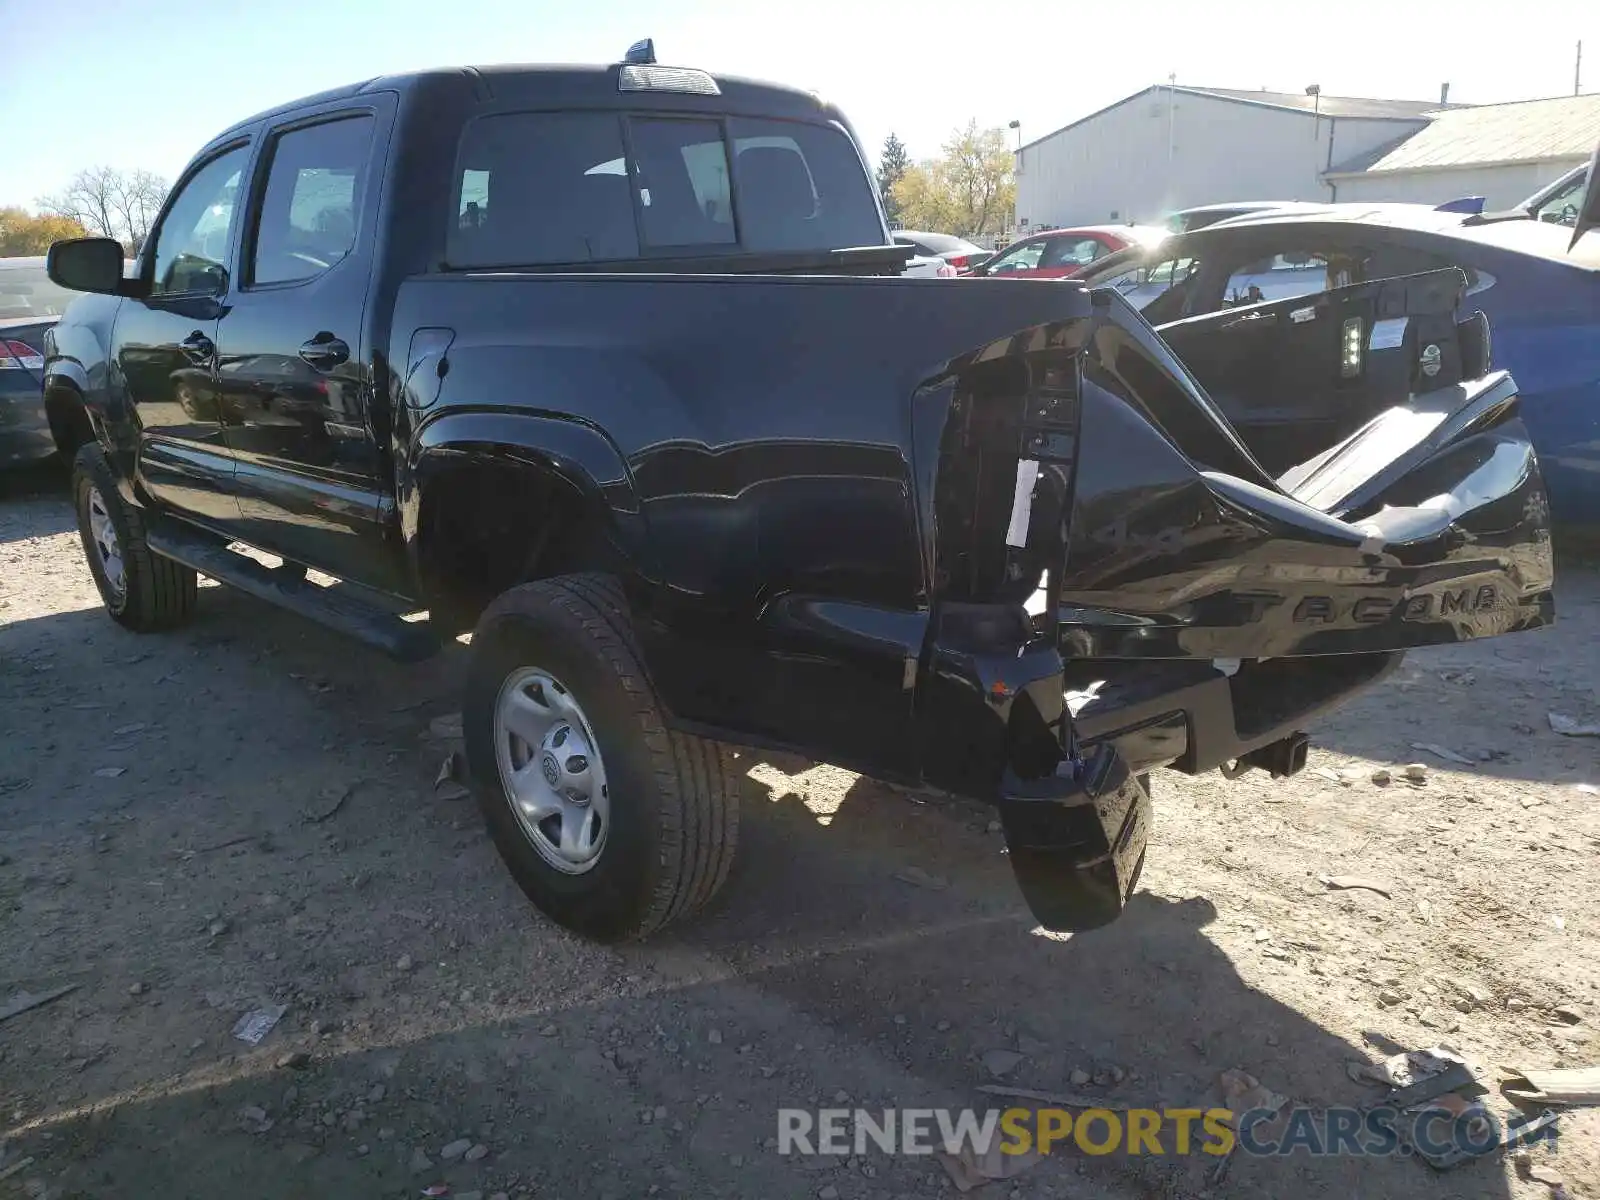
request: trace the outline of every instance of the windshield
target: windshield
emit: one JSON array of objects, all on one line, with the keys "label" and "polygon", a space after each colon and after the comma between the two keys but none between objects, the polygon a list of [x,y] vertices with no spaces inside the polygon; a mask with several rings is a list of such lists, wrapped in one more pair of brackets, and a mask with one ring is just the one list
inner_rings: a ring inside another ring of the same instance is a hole
[{"label": "windshield", "polygon": [[1571,227],[1575,225],[1584,200],[1587,188],[1587,170],[1558,185],[1554,190],[1530,203],[1529,212],[1538,221]]},{"label": "windshield", "polygon": [[26,264],[0,259],[0,319],[59,316],[79,293],[62,288],[49,280],[43,260],[29,260]]}]

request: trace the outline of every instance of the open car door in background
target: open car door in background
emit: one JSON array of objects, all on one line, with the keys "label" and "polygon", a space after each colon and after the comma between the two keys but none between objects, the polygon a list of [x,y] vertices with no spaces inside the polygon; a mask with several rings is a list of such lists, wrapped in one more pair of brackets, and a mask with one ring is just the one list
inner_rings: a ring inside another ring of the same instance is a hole
[{"label": "open car door in background", "polygon": [[1286,299],[1230,308],[1157,326],[1157,331],[1225,413],[1262,466],[1275,476],[1309,459],[1359,429],[1378,413],[1407,402],[1411,395],[1453,385],[1483,373],[1488,367],[1487,323],[1479,313],[1461,321],[1457,313],[1468,283],[1463,271],[1453,268],[1383,279]]}]

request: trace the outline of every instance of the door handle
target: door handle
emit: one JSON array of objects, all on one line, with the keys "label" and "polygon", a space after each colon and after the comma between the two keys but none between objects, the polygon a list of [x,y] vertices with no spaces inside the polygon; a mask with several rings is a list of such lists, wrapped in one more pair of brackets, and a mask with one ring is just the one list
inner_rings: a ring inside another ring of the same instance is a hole
[{"label": "door handle", "polygon": [[346,362],[350,356],[350,349],[346,342],[327,332],[322,332],[301,345],[298,352],[300,357],[307,363],[320,370],[329,370]]},{"label": "door handle", "polygon": [[201,331],[196,330],[178,344],[178,348],[184,356],[197,365],[209,365],[215,353],[215,343]]}]

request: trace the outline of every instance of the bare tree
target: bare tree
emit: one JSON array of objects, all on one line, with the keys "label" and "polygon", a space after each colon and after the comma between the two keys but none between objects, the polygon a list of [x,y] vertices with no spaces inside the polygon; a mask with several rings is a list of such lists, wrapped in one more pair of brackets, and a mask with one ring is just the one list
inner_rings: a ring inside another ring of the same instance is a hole
[{"label": "bare tree", "polygon": [[131,251],[138,252],[147,237],[167,190],[167,181],[151,172],[143,170],[124,171],[106,166],[97,166],[78,173],[62,193],[39,198],[35,203],[46,212],[76,220],[92,233],[122,241]]}]

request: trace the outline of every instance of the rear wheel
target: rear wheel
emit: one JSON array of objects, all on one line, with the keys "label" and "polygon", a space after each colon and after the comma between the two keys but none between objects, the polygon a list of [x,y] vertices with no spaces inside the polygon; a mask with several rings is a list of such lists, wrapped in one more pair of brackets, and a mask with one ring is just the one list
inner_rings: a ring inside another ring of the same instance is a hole
[{"label": "rear wheel", "polygon": [[141,512],[123,501],[113,471],[98,443],[79,447],[74,461],[73,490],[81,538],[90,569],[109,615],[120,624],[139,633],[173,628],[187,620],[195,608],[197,593],[196,571],[152,552],[145,541]]},{"label": "rear wheel", "polygon": [[487,608],[474,631],[463,712],[464,732],[473,786],[495,844],[517,882],[537,907],[562,925],[601,941],[644,937],[707,903],[726,879],[738,839],[739,777],[731,753],[719,743],[669,731],[639,658],[625,599],[613,579],[598,575],[572,575],[520,586],[502,595]]}]

